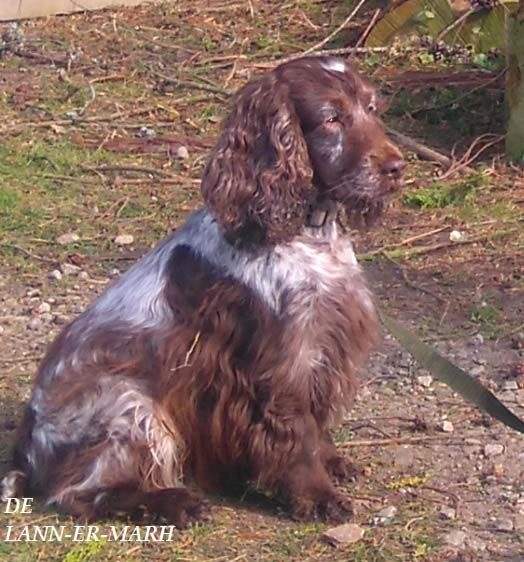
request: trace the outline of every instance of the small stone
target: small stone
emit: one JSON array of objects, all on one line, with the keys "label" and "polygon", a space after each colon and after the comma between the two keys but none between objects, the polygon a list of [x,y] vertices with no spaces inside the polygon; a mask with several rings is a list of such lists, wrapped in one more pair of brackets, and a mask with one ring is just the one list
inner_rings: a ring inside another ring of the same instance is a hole
[{"label": "small stone", "polygon": [[350,524],[345,524],[335,527],[329,529],[322,534],[323,538],[333,546],[338,546],[355,543],[362,539],[365,532],[363,528],[356,524],[348,523]]},{"label": "small stone", "polygon": [[110,270],[109,275],[112,277],[116,277],[120,275],[121,273],[119,269],[118,268],[114,268]]},{"label": "small stone", "polygon": [[421,376],[418,376],[416,380],[419,385],[425,387],[425,388],[429,388],[433,382],[433,378],[429,375],[425,375]]},{"label": "small stone", "polygon": [[514,529],[514,524],[513,520],[509,519],[498,519],[493,522],[492,528],[497,531],[502,532],[512,532]]},{"label": "small stone", "polygon": [[34,317],[29,322],[27,327],[31,330],[34,331],[40,330],[39,329],[41,325],[41,320],[38,318]]},{"label": "small stone", "polygon": [[0,326],[0,336],[5,330],[3,326]]},{"label": "small stone", "polygon": [[456,519],[456,511],[454,508],[447,506],[442,506],[439,512],[439,515],[441,519],[448,520],[452,520]]},{"label": "small stone", "polygon": [[60,266],[61,268],[62,274],[65,276],[76,276],[81,271],[80,267],[73,264],[67,263],[65,263]]},{"label": "small stone", "polygon": [[483,365],[479,365],[472,367],[470,370],[470,374],[474,377],[478,377],[486,373],[486,367]]},{"label": "small stone", "polygon": [[50,272],[48,276],[51,279],[58,280],[58,281],[62,279],[63,277],[62,272],[56,269]]},{"label": "small stone", "polygon": [[81,280],[87,280],[89,279],[89,275],[88,272],[84,271],[82,271],[78,274],[78,278]]},{"label": "small stone", "polygon": [[54,319],[54,315],[50,313],[44,313],[40,315],[40,319],[45,323],[49,323],[53,321]]},{"label": "small stone", "polygon": [[28,298],[29,297],[31,298],[34,297],[38,297],[40,294],[40,290],[35,288],[36,289],[29,289],[26,294]]},{"label": "small stone", "polygon": [[156,132],[154,129],[144,126],[142,126],[138,132],[138,136],[144,138],[155,138],[156,136]]},{"label": "small stone", "polygon": [[186,159],[189,157],[189,153],[187,148],[186,147],[182,145],[176,151],[176,157],[180,159]]},{"label": "small stone", "polygon": [[454,431],[454,427],[451,421],[446,420],[442,422],[441,422],[438,427],[443,432],[447,433],[451,433]]},{"label": "small stone", "polygon": [[466,533],[460,530],[452,530],[443,537],[445,543],[451,546],[458,548],[463,548],[466,538]]},{"label": "small stone", "polygon": [[80,238],[77,234],[73,233],[67,233],[60,235],[57,239],[58,244],[63,245],[71,244],[80,240]]},{"label": "small stone", "polygon": [[484,450],[484,455],[487,457],[491,457],[501,455],[504,451],[504,447],[502,444],[496,443],[490,443],[485,445]]},{"label": "small stone", "polygon": [[492,474],[497,478],[502,478],[504,475],[504,465],[500,464],[494,464],[492,468]]},{"label": "small stone", "polygon": [[37,307],[36,312],[39,314],[49,313],[51,309],[51,308],[50,304],[46,302],[43,302]]},{"label": "small stone", "polygon": [[398,511],[396,507],[394,506],[387,506],[381,510],[377,513],[377,517],[381,518],[382,519],[389,519],[389,520],[393,519],[396,515]]},{"label": "small stone", "polygon": [[480,346],[484,344],[484,339],[483,335],[479,333],[474,336],[473,335],[472,341],[473,345],[478,346]]},{"label": "small stone", "polygon": [[133,243],[134,239],[133,235],[127,234],[122,234],[117,236],[114,240],[115,244],[121,246],[125,245],[129,245]]},{"label": "small stone", "polygon": [[504,391],[511,391],[518,390],[519,388],[517,381],[513,380],[507,380],[502,383],[501,389]]},{"label": "small stone", "polygon": [[460,242],[464,240],[465,239],[465,235],[461,232],[457,230],[453,230],[452,232],[451,230],[449,237],[450,241],[455,242]]}]

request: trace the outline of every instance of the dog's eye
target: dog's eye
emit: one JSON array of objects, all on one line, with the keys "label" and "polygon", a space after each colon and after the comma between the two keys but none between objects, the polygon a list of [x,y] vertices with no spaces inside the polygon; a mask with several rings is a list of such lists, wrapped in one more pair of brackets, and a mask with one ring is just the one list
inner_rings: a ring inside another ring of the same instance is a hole
[{"label": "dog's eye", "polygon": [[338,115],[331,115],[324,121],[327,123],[335,123],[339,121],[339,119]]},{"label": "dog's eye", "polygon": [[375,102],[370,102],[367,108],[368,112],[372,113],[376,113],[377,111],[377,106]]}]

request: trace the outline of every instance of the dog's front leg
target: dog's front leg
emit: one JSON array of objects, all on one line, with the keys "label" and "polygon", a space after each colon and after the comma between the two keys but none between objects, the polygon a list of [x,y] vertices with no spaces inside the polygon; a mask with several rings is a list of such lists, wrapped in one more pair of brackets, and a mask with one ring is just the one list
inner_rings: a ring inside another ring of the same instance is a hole
[{"label": "dog's front leg", "polygon": [[281,494],[288,503],[294,516],[299,519],[320,519],[338,521],[347,520],[352,514],[352,505],[348,498],[336,490],[324,464],[323,451],[323,443],[315,421],[311,414],[302,414],[296,413],[290,416],[289,411],[281,407],[274,411],[287,413],[279,415],[267,412],[252,439],[252,457],[254,461],[255,478],[262,487],[272,489]]},{"label": "dog's front leg", "polygon": [[322,463],[329,474],[341,482],[351,480],[356,480],[358,472],[354,464],[338,451],[330,435],[327,433],[322,436],[320,444],[320,454]]}]

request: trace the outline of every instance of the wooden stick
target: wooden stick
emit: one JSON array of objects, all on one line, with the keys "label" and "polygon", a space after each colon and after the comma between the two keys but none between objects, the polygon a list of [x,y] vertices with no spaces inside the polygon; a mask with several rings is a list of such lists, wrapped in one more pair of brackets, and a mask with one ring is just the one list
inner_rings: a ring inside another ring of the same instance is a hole
[{"label": "wooden stick", "polygon": [[360,1],[347,18],[343,21],[341,25],[337,27],[334,31],[321,41],[308,49],[302,53],[303,57],[311,53],[320,49],[336,36],[340,31],[342,31],[358,12],[366,0],[360,0]]},{"label": "wooden stick", "polygon": [[397,141],[407,149],[417,154],[421,158],[425,160],[437,162],[446,168],[450,168],[452,165],[452,159],[445,155],[415,140],[408,136],[388,127],[387,129],[388,133],[395,137]]}]

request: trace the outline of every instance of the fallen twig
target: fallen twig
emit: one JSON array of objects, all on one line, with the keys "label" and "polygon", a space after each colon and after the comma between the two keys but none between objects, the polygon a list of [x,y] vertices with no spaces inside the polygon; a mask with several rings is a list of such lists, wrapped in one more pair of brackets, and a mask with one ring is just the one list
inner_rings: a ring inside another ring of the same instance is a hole
[{"label": "fallen twig", "polygon": [[347,448],[367,446],[381,446],[394,445],[408,443],[417,443],[437,441],[452,441],[454,440],[461,444],[463,443],[463,438],[459,436],[443,435],[427,435],[423,436],[397,437],[380,439],[358,440],[350,441],[337,445],[342,448]]},{"label": "fallen twig", "polygon": [[463,14],[446,27],[436,38],[436,42],[442,41],[445,36],[449,34],[452,30],[456,28],[464,22],[468,18],[474,13],[478,11],[478,8],[471,8]]},{"label": "fallen twig", "polygon": [[336,36],[339,32],[343,30],[358,12],[366,0],[360,0],[360,1],[346,19],[331,33],[320,42],[305,50],[302,54],[304,56],[319,50]]},{"label": "fallen twig", "polygon": [[181,80],[175,77],[169,76],[162,73],[156,71],[150,68],[149,71],[155,76],[165,81],[165,82],[192,89],[200,90],[209,92],[225,96],[229,96],[233,93],[231,91],[215,86],[210,85],[205,83],[200,84],[195,82],[189,81]]},{"label": "fallen twig", "polygon": [[[389,259],[404,258],[408,258],[426,253],[428,253],[449,247],[458,247],[460,246],[497,238],[511,234],[515,232],[520,232],[519,228],[512,229],[485,234],[465,240],[453,242],[454,241],[448,241],[426,246],[417,246],[404,250],[400,249],[392,252],[383,252]],[[367,260],[371,259],[377,255],[376,251],[364,254],[360,254],[356,257],[361,260]]]},{"label": "fallen twig", "polygon": [[[452,166],[442,175],[439,178],[440,181],[447,178],[456,173],[462,170],[470,170],[469,165],[473,163],[482,153],[490,147],[500,142],[504,139],[504,135],[496,135],[489,133],[476,137],[464,154],[458,161],[454,162]],[[471,155],[475,147],[479,144],[481,140],[490,137],[495,137],[493,141],[485,143],[472,157]]]},{"label": "fallen twig", "polygon": [[13,249],[33,259],[47,263],[55,265],[58,263],[55,259],[48,258],[34,254],[26,249],[15,244],[5,243],[1,243],[0,246]]},{"label": "fallen twig", "polygon": [[[423,52],[428,50],[420,47],[403,47],[401,48],[389,46],[385,47],[354,47],[349,47],[328,49],[317,51],[310,53],[306,56],[318,57],[329,56],[337,56],[374,53],[383,54],[394,52],[410,53],[413,52]],[[262,69],[267,68],[272,68],[278,65],[298,59],[304,56],[304,52],[300,52],[282,58],[267,62],[253,63],[249,66]]]},{"label": "fallen twig", "polygon": [[448,169],[452,166],[453,162],[451,158],[417,141],[408,136],[388,127],[388,133],[395,137],[398,142],[407,149],[413,152],[422,159],[436,162]]},{"label": "fallen twig", "polygon": [[173,178],[174,176],[167,172],[153,168],[145,167],[141,166],[121,165],[102,165],[100,166],[81,166],[81,169],[86,171],[95,173],[114,172],[131,172],[144,173],[153,175],[157,175],[161,177],[169,178]]},{"label": "fallen twig", "polygon": [[381,9],[379,8],[377,9],[376,9],[369,23],[364,31],[358,40],[355,46],[359,47],[364,43],[376,22],[379,17],[381,13]]}]

